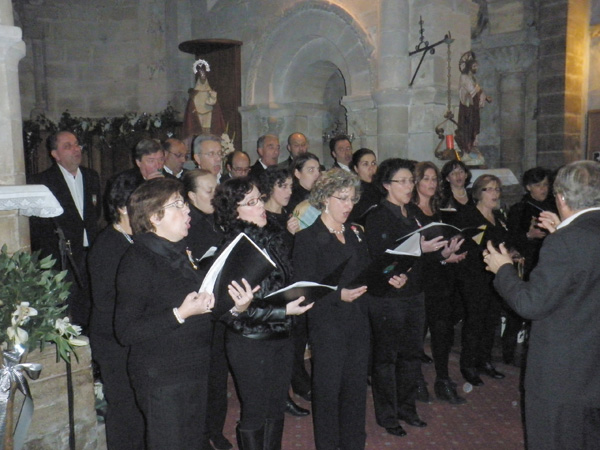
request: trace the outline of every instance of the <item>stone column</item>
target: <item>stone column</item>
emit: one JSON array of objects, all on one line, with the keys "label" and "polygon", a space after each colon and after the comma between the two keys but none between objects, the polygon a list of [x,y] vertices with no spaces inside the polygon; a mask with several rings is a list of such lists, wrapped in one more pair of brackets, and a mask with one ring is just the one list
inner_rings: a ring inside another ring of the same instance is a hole
[{"label": "stone column", "polygon": [[[12,5],[10,0],[0,0],[0,127],[2,138],[0,142],[0,184],[25,184],[25,170],[22,137],[22,126],[18,74],[18,62],[25,54],[25,44],[22,39],[21,29],[13,25]],[[0,245],[6,243],[10,252],[29,246],[29,239],[28,220],[18,215],[16,211],[0,212]]]},{"label": "stone column", "polygon": [[373,96],[377,110],[378,159],[383,160],[390,157],[407,157],[408,127],[408,101],[407,88],[410,75],[410,63],[408,55],[409,41],[409,12],[410,8],[408,0],[382,0],[380,4],[380,14],[379,21],[380,27],[378,50],[377,71],[378,75],[377,86]]}]

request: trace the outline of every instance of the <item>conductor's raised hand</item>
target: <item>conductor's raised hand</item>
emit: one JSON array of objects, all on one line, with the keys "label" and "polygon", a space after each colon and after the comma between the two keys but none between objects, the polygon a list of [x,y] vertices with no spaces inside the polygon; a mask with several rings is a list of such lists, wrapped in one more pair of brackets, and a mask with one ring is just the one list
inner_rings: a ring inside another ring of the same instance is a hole
[{"label": "conductor's raised hand", "polygon": [[235,310],[239,313],[246,311],[251,302],[254,297],[254,293],[260,289],[260,286],[256,286],[255,288],[252,288],[246,279],[242,278],[242,286],[235,280],[231,282],[228,286],[228,292],[230,296],[233,300],[235,304]]},{"label": "conductor's raised hand", "polygon": [[302,307],[301,303],[306,299],[303,295],[297,299],[291,302],[286,305],[286,315],[300,315],[304,313],[313,307],[314,302]]},{"label": "conductor's raised hand", "polygon": [[343,288],[341,291],[341,300],[347,302],[352,302],[362,295],[367,291],[367,286],[362,286],[357,288],[351,289]]},{"label": "conductor's raised hand", "polygon": [[556,227],[561,223],[561,221],[558,215],[552,212],[548,211],[544,211],[540,213],[538,220],[538,227],[546,229],[549,233],[553,233],[556,231]]}]

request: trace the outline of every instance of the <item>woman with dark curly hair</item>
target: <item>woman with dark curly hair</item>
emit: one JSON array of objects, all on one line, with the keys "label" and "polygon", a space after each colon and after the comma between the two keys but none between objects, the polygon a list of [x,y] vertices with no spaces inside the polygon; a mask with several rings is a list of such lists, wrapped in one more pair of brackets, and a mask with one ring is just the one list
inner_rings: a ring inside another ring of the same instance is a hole
[{"label": "woman with dark curly hair", "polygon": [[270,166],[259,176],[259,184],[260,190],[263,196],[267,217],[269,222],[279,226],[280,230],[287,230],[289,235],[289,243],[293,243],[292,237],[299,229],[299,223],[296,217],[291,216],[291,211],[287,208],[292,195],[293,184],[291,172],[287,168],[283,168],[278,166]]},{"label": "woman with dark curly hair", "polygon": [[337,290],[318,300],[308,315],[309,337],[312,353],[312,395],[315,444],[317,450],[358,450],[364,448],[366,439],[365,424],[366,397],[370,334],[367,313],[367,286],[352,284],[369,264],[369,256],[364,236],[358,226],[345,226],[346,221],[353,207],[358,201],[359,178],[354,174],[337,168],[324,173],[314,186],[309,199],[311,205],[320,210],[321,215],[312,225],[296,234],[293,257],[295,274],[295,279],[337,285]]},{"label": "woman with dark curly hair", "polygon": [[215,223],[222,228],[228,241],[233,239],[242,231],[259,246],[265,250],[276,264],[276,269],[256,287],[252,287],[243,279],[241,285],[235,281],[228,287],[231,299],[227,297],[219,298],[215,314],[227,324],[226,341],[226,351],[241,401],[241,419],[236,429],[241,450],[268,449],[280,449],[283,430],[285,402],[290,384],[293,348],[290,334],[292,327],[291,315],[299,315],[310,309],[313,305],[301,306],[304,296],[284,306],[275,306],[262,299],[267,295],[289,284],[292,278],[292,270],[289,254],[279,233],[268,226],[267,217],[260,191],[249,177],[231,179],[218,186],[213,200]]}]

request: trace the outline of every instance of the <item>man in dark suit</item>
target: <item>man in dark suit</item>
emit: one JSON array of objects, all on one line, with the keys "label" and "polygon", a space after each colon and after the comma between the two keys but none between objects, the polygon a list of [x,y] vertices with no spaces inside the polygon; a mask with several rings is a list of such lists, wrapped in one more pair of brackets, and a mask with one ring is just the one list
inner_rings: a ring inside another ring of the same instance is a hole
[{"label": "man in dark suit", "polygon": [[181,140],[174,138],[170,138],[165,141],[164,142],[163,146],[165,154],[164,163],[162,170],[165,177],[180,179],[185,171],[183,166],[188,158],[187,147]]},{"label": "man in dark suit", "polygon": [[93,170],[80,166],[82,158],[82,149],[75,135],[68,131],[60,131],[47,138],[47,149],[56,162],[49,169],[30,178],[30,184],[42,184],[48,187],[64,209],[63,215],[50,219],[32,217],[30,221],[32,250],[41,250],[42,256],[51,255],[58,261],[57,269],[65,268],[69,270],[67,280],[72,282],[71,291],[68,301],[69,311],[72,321],[85,329],[88,324],[91,305],[88,287],[89,285],[85,260],[87,251],[98,233],[98,220],[101,214],[101,196],[99,175]]},{"label": "man in dark suit", "polygon": [[307,153],[309,145],[308,146],[308,141],[305,135],[299,132],[294,132],[288,136],[286,149],[289,153],[289,158],[277,164],[282,168],[291,169],[294,159],[300,155]]},{"label": "man in dark suit", "polygon": [[254,179],[258,179],[261,173],[265,171],[267,167],[277,165],[280,152],[279,138],[274,135],[267,134],[259,137],[257,141],[257,151],[259,158],[251,168],[250,176]]},{"label": "man in dark suit", "polygon": [[525,413],[528,448],[533,449],[597,449],[600,441],[600,325],[600,270],[597,265],[600,252],[600,164],[592,161],[578,161],[559,169],[554,185],[557,206],[562,222],[553,213],[541,212],[539,224],[553,233],[544,239],[537,267],[531,272],[528,283],[519,279],[506,249],[502,244],[499,251],[489,244],[483,256],[489,270],[497,274],[493,283],[497,290],[516,313],[532,321],[525,384]]},{"label": "man in dark suit", "polygon": [[338,135],[331,139],[329,143],[330,153],[334,161],[332,168],[340,168],[349,172],[351,171],[349,166],[352,160],[352,145],[349,137],[345,135]]},{"label": "man in dark suit", "polygon": [[225,159],[225,164],[226,172],[221,178],[220,182],[222,183],[228,180],[228,179],[246,176],[248,176],[250,172],[250,158],[248,154],[244,151],[239,150],[235,150],[227,155]]}]

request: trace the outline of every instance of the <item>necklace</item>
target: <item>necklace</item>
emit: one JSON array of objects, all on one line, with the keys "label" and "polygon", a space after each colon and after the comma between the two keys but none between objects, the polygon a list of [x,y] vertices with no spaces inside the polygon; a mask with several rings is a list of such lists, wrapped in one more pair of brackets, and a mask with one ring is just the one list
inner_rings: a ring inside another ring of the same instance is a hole
[{"label": "necklace", "polygon": [[467,196],[467,194],[466,189],[463,189],[463,193],[460,195],[456,194],[453,190],[453,194],[458,198],[463,198]]},{"label": "necklace", "polygon": [[114,223],[113,225],[113,229],[114,228],[122,234],[130,244],[133,244],[134,242],[130,235],[126,232],[125,231],[118,223]]},{"label": "necklace", "polygon": [[345,227],[342,223],[341,230],[336,230],[326,225],[326,226],[330,233],[335,234],[341,235],[342,234],[345,232]]}]

